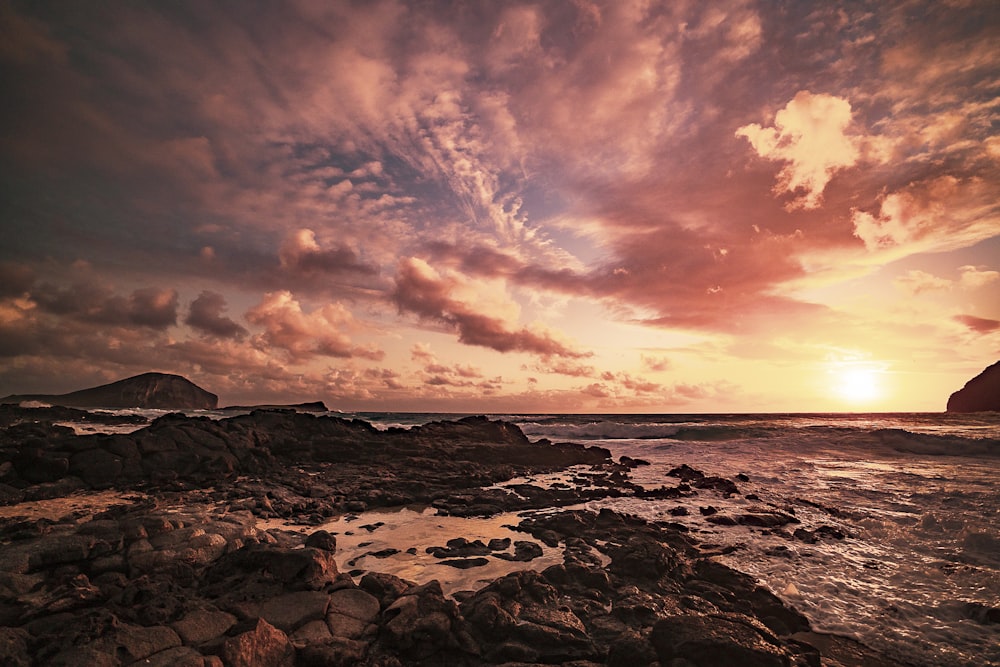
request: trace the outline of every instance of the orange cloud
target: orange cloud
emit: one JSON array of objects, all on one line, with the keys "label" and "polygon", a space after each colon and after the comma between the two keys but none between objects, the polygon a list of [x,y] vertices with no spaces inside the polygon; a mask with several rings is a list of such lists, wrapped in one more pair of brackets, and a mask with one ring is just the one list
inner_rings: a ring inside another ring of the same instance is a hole
[{"label": "orange cloud", "polygon": [[950,280],[938,277],[920,270],[910,270],[905,274],[894,279],[893,284],[899,288],[904,290],[914,295],[929,291],[949,289],[954,284]]},{"label": "orange cloud", "polygon": [[985,270],[975,266],[967,265],[960,267],[961,276],[959,281],[962,286],[971,289],[979,288],[1000,280],[1000,272],[993,270]]}]

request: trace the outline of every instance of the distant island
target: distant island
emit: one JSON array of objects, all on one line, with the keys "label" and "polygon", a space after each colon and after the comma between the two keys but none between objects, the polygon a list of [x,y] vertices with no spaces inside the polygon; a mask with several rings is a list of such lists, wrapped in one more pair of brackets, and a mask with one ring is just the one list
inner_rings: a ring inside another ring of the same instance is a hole
[{"label": "distant island", "polygon": [[966,383],[964,387],[951,395],[947,404],[946,412],[965,413],[991,411],[1000,412],[1000,360],[985,369],[978,375]]},{"label": "distant island", "polygon": [[314,401],[292,404],[269,404],[247,405],[239,405],[225,406],[220,410],[229,411],[262,410],[289,410],[297,412],[328,412],[329,410],[323,401]]},{"label": "distant island", "polygon": [[0,399],[0,403],[20,403],[26,401],[36,401],[58,406],[82,408],[133,408],[156,409],[216,409],[218,405],[218,396],[201,388],[182,376],[162,373],[149,372],[107,384],[65,394],[53,395],[47,394],[13,395]]}]

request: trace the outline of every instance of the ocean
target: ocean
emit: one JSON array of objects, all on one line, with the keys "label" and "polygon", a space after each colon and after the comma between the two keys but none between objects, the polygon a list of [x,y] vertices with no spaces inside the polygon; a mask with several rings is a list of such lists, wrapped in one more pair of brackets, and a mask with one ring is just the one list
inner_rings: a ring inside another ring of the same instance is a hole
[{"label": "ocean", "polygon": [[[652,520],[683,524],[702,549],[718,554],[714,558],[753,577],[809,619],[815,630],[853,637],[902,662],[922,666],[1000,666],[1000,414],[900,414],[564,415],[488,415],[514,422],[529,437],[607,447],[616,459],[622,455],[650,462],[632,471],[633,481],[646,487],[673,486],[679,481],[666,473],[684,463],[707,474],[735,480],[741,494],[726,498],[710,489],[690,498],[649,500],[632,497],[613,498],[587,503],[588,509],[610,508]],[[707,512],[723,516],[757,509],[791,514],[800,522],[777,529],[713,523]],[[378,427],[411,426],[462,414],[332,413],[367,420]],[[567,482],[574,472],[530,479],[535,484]]]}]

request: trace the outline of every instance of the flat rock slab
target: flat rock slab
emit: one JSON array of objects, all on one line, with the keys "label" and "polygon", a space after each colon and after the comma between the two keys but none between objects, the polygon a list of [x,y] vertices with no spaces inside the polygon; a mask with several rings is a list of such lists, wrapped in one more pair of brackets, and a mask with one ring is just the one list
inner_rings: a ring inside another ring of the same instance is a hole
[{"label": "flat rock slab", "polygon": [[376,597],[365,591],[358,589],[341,589],[329,594],[329,612],[337,613],[369,623],[375,620],[380,610],[380,603]]},{"label": "flat rock slab", "polygon": [[171,628],[163,626],[145,627],[122,624],[112,632],[97,640],[94,647],[106,654],[116,656],[127,664],[147,658],[152,655],[168,649],[181,646],[181,639]]},{"label": "flat rock slab", "polygon": [[154,654],[146,658],[139,663],[144,667],[205,667],[205,657],[197,651],[189,647],[182,646],[169,649]]},{"label": "flat rock slab", "polygon": [[170,625],[186,645],[195,645],[203,643],[224,635],[236,622],[236,617],[226,612],[213,610],[196,610],[187,614],[180,620]]},{"label": "flat rock slab", "polygon": [[260,606],[260,616],[275,627],[286,632],[290,632],[310,621],[323,620],[326,616],[330,598],[327,593],[320,591],[298,591],[284,594],[266,601]]}]

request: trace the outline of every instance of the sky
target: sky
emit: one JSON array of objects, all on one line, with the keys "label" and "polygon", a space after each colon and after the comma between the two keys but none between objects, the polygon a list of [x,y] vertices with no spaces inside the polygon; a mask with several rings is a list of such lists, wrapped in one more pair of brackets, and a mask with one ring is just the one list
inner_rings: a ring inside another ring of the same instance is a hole
[{"label": "sky", "polygon": [[178,373],[220,396],[220,405],[324,400],[332,409],[509,413],[942,411],[950,394],[1000,356],[1000,6],[995,0],[800,1],[568,0],[534,2],[181,0],[171,3],[0,1],[0,393],[63,393],[150,371]]}]

